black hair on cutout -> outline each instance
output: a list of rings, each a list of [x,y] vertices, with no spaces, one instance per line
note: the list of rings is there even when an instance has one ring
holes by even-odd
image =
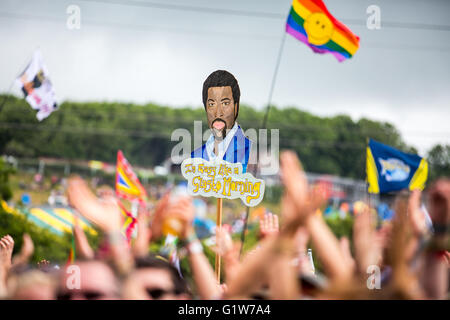
[[[237,117],[239,112],[240,90],[238,82],[234,76],[229,72],[225,70],[217,70],[210,74],[205,81],[203,85],[203,89],[202,93],[203,103],[206,110],[206,104],[208,96],[208,89],[212,87],[223,87],[230,86],[232,90],[233,99],[236,104],[237,102],[237,111],[235,116],[235,120]]]

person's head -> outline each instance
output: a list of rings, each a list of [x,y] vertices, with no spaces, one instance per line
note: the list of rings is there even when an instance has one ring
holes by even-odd
[[[159,258],[150,256],[135,259],[135,269],[127,278],[123,283],[122,292],[124,299],[149,300],[155,299],[164,300],[174,300],[189,299],[190,295],[185,280],[181,278],[176,268],[169,263]]]
[[[112,300],[120,298],[119,291],[119,283],[112,268],[107,264],[98,260],[89,260],[85,261],[78,261],[71,265],[66,266],[62,271],[59,282],[58,299],[63,300],[81,300],[85,299],[90,300]]]
[[[56,277],[51,273],[47,273],[37,269],[26,268],[28,269],[14,271],[8,280],[8,286],[9,298],[17,300],[52,300],[56,298]]]
[[[217,70],[209,75],[203,85],[203,90],[202,94],[203,102],[207,115],[208,124],[215,138],[222,139],[226,136],[227,130],[230,130],[234,125],[238,115],[239,109],[240,91],[238,82],[232,74],[224,70]]]

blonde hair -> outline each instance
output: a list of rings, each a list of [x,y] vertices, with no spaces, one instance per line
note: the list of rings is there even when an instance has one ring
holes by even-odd
[[[12,275],[8,280],[8,292],[10,297],[14,297],[16,293],[20,290],[33,285],[44,286],[48,286],[56,288],[57,282],[55,276],[43,272],[39,270],[32,270],[21,274],[16,275]]]

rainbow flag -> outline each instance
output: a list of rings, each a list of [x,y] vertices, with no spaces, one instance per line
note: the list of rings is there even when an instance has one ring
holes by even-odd
[[[135,200],[139,200],[141,203],[145,203],[147,196],[146,192],[133,170],[131,166],[123,155],[122,151],[120,149],[117,155],[116,178],[116,194],[120,197],[131,201]]]
[[[130,243],[132,234],[136,225],[137,221],[137,219],[133,217],[131,213],[128,211],[126,209],[120,201],[118,201],[119,207],[124,219],[124,223],[121,230],[122,234],[127,237],[128,243]]]
[[[316,53],[324,54],[325,53],[330,53],[336,57],[339,63],[353,56],[359,48],[359,37],[354,34],[343,24],[337,20],[330,14],[322,0],[293,0],[292,6],[286,24],[286,32],[307,45]]]

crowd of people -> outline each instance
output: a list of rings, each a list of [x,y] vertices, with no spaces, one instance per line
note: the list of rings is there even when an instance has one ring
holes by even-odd
[[[377,227],[368,204],[359,207],[355,214],[351,238],[337,238],[317,211],[327,203],[322,189],[309,186],[301,164],[294,152],[286,151],[281,154],[281,175],[284,188],[280,212],[262,216],[260,223],[261,240],[253,250],[240,255],[241,243],[232,240],[229,229],[217,228],[214,250],[223,260],[223,278],[218,281],[213,267],[204,253],[204,248],[196,235],[193,223],[195,212],[191,197],[181,197],[174,201],[166,193],[152,210],[141,207],[138,213],[137,236],[129,243],[121,231],[123,218],[113,192],[103,192],[99,199],[79,176],[68,180],[68,200],[71,206],[101,230],[103,239],[98,249],[93,251],[80,225],[74,224],[76,260],[58,269],[46,260],[34,266],[29,262],[33,252],[33,240],[25,233],[21,250],[13,256],[14,239],[8,235],[0,235],[0,298],[7,299],[219,299],[449,299],[450,180],[441,179],[432,184],[423,194],[419,190],[400,192],[395,201],[394,215],[390,223]],[[177,255],[188,258],[190,273],[183,273],[169,260],[150,250],[151,244],[164,236],[163,229],[169,218],[178,221]],[[323,272],[316,272],[308,252],[311,247]],[[425,202],[432,225],[427,223],[422,201]]]

